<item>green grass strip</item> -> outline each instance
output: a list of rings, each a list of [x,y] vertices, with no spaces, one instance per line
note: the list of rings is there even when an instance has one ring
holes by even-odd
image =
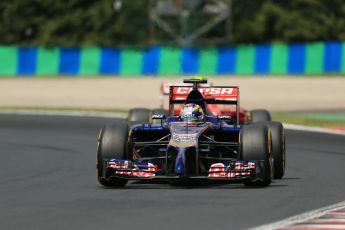
[[[86,47],[88,48],[83,48],[81,51],[81,57],[80,64],[79,75],[92,76],[99,74],[100,59],[101,59],[100,53],[100,48],[96,47]]]
[[[279,121],[283,123],[303,125],[321,127],[345,127],[345,116],[328,114],[305,114],[301,113],[279,112],[275,112],[271,114],[274,121]],[[119,108],[105,108],[71,107],[58,107],[22,106],[0,106],[0,111],[19,111],[56,112],[79,112],[102,113],[120,113],[126,115],[129,109]]]
[[[59,55],[60,53],[58,48],[45,48],[41,47],[39,48],[38,49],[37,66],[37,70],[36,71],[37,75],[51,76],[55,76],[59,74],[59,65],[60,59]]]
[[[17,47],[4,46],[0,46],[0,77],[3,76],[12,76],[16,74],[17,70],[17,56],[18,58],[17,51]]]
[[[119,113],[127,113],[129,109],[115,108],[98,108],[78,107],[59,107],[39,106],[0,106],[0,111],[18,111],[22,110],[33,111],[47,111],[52,112],[56,111],[61,112],[100,112]]]
[[[210,47],[206,48],[200,49],[199,54],[199,73],[202,75],[216,75],[217,66],[218,58],[218,52],[216,48],[214,47]]]
[[[160,53],[160,60],[158,74],[161,75],[180,75],[181,73],[181,51],[179,48],[173,47],[162,47]]]
[[[120,59],[120,74],[126,76],[136,76],[141,75],[142,63],[143,57],[143,53],[140,49],[125,48],[121,50]]]
[[[345,116],[332,114],[301,114],[303,115],[299,115],[304,117],[307,118],[316,119],[320,120],[324,120],[341,121],[345,121]]]
[[[271,55],[270,70],[270,74],[285,74],[287,73],[288,63],[288,48],[286,44],[272,44],[271,49]]]
[[[344,73],[345,73],[345,42],[342,43],[342,48],[341,53],[342,51],[341,62],[341,72]]]
[[[255,47],[252,45],[241,45],[236,48],[236,64],[235,68],[236,74],[252,74],[254,73],[255,57]]]
[[[316,42],[318,43],[311,43],[307,44],[306,51],[306,62],[305,73],[310,74],[319,74],[323,73],[324,67],[324,59],[323,61],[324,55],[324,43],[320,42]]]
[[[335,115],[321,114],[310,114],[288,113],[272,113],[272,119],[276,121],[279,121],[285,123],[303,125],[321,127],[345,127],[345,121],[344,116]]]

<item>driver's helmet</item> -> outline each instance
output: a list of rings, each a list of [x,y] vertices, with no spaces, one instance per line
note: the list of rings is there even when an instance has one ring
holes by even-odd
[[[200,105],[191,103],[187,104],[185,104],[181,109],[179,117],[181,121],[192,122],[203,121],[204,119],[204,112]]]

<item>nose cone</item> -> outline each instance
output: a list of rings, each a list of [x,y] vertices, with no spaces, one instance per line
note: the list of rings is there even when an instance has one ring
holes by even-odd
[[[184,165],[182,160],[180,157],[176,163],[175,169],[175,173],[179,175],[183,175],[184,173]]]

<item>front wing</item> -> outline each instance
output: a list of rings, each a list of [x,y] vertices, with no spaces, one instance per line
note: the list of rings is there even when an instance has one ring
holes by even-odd
[[[236,160],[212,164],[207,173],[207,175],[201,176],[187,176],[165,175],[155,164],[148,162],[139,162],[127,160],[113,159],[106,161],[106,173],[110,178],[120,178],[130,180],[144,180],[165,181],[194,180],[219,180],[232,182],[255,181],[260,181],[263,176],[261,175],[264,170],[264,161],[257,160],[245,161]]]

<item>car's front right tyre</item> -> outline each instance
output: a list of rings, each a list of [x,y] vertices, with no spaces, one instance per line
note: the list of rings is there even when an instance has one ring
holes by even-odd
[[[107,125],[101,129],[98,140],[97,153],[97,177],[100,184],[107,187],[121,187],[126,186],[127,180],[118,178],[110,178],[106,169],[106,161],[114,158],[119,159],[127,159],[126,150],[126,145],[128,134],[128,129],[127,122],[121,121],[114,125]]]

